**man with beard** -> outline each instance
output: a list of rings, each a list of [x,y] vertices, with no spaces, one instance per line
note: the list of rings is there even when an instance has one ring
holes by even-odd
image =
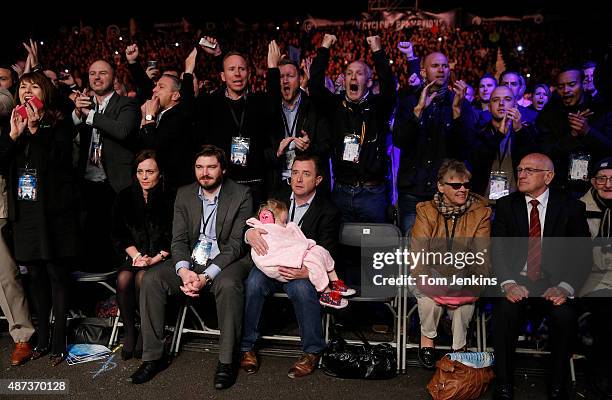
[[[612,113],[607,110],[602,103],[594,102],[586,95],[583,86],[584,77],[581,69],[577,67],[567,67],[559,73],[556,84],[557,94],[540,113],[536,123],[540,136],[543,150],[554,162],[556,173],[553,185],[573,192],[576,198],[582,196],[589,188],[588,176],[589,166],[596,161],[612,154]]]
[[[250,189],[226,177],[228,163],[224,151],[212,145],[206,145],[196,154],[195,167],[196,182],[179,189],[176,198],[173,225],[173,237],[171,247],[172,259],[154,267],[145,274],[141,289],[140,302],[141,328],[143,340],[143,363],[131,377],[132,383],[140,384],[148,381],[169,365],[164,352],[165,307],[169,296],[185,295],[196,299],[204,289],[209,287],[215,298],[220,333],[219,346],[219,359],[214,379],[215,389],[226,389],[234,384],[237,372],[236,351],[241,336],[244,301],[244,282],[253,264],[243,244],[243,228],[253,212]]]
[[[71,117],[78,128],[80,146],[79,171],[83,178],[81,187],[84,216],[85,251],[88,261],[85,265],[90,269],[100,271],[116,267],[119,260],[112,259],[115,253],[110,234],[111,209],[116,194],[132,183],[131,167],[133,158],[132,150],[127,145],[130,137],[138,130],[140,115],[136,101],[128,97],[121,96],[114,91],[115,70],[111,64],[103,60],[99,60],[90,65],[89,72],[89,85],[95,95],[91,98],[83,93],[74,98],[75,107]]]
[[[307,94],[300,87],[300,78],[302,73],[297,63],[286,58],[282,58],[277,43],[273,41],[269,44],[268,59],[267,92],[271,100],[271,119],[274,124],[270,133],[271,147],[266,150],[266,160],[272,167],[268,177],[269,191],[277,194],[284,198],[291,194],[291,188],[288,183],[291,177],[291,172],[293,161],[297,155],[304,154],[314,155],[324,161],[320,175],[325,178],[320,187],[320,192],[329,192],[329,155],[330,139],[329,127],[326,120],[315,108]]]
[[[405,234],[409,233],[415,221],[417,203],[431,199],[437,188],[437,172],[444,158],[464,159],[465,138],[473,127],[475,118],[473,110],[465,98],[467,84],[462,81],[455,81],[451,91],[448,86],[450,73],[447,57],[443,53],[434,52],[423,58],[421,75],[425,82],[425,86],[419,94],[406,97],[400,100],[393,132],[393,144],[401,150],[398,177],[398,202],[400,217],[400,227]]]
[[[195,130],[197,143],[206,144],[213,144],[225,151],[229,155],[228,177],[251,188],[254,201],[257,205],[266,200],[264,180],[265,174],[264,150],[268,142],[269,129],[266,119],[268,104],[265,94],[249,93],[250,66],[246,56],[240,52],[232,51],[222,56],[220,46],[215,38],[205,37],[215,48],[201,46],[204,52],[217,58],[222,63],[220,76],[225,86],[211,95],[202,94],[197,98],[195,106]]]
[[[517,190],[517,178],[515,172],[519,162],[525,155],[538,151],[536,133],[533,126],[522,126],[520,115],[513,92],[507,86],[499,86],[493,90],[489,97],[489,114],[492,118],[483,128],[479,128],[471,137],[470,152],[470,163],[474,172],[472,178],[473,190],[491,200],[495,200]]]
[[[371,93],[373,82],[371,68],[361,60],[351,62],[346,69],[344,82],[345,94],[332,95],[325,87],[325,74],[330,58],[330,48],[337,40],[336,36],[325,34],[317,54],[311,66],[310,94],[316,107],[327,117],[331,128],[331,155],[334,179],[333,200],[342,212],[343,222],[372,222],[381,223],[386,221],[388,201],[386,191],[386,179],[389,167],[387,152],[387,139],[390,118],[396,103],[396,85],[379,36],[371,36],[367,39],[376,67],[381,93],[377,95]]]

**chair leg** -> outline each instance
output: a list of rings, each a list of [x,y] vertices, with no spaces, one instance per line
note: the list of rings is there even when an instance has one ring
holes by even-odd
[[[117,315],[113,318],[114,320],[112,331],[111,330],[111,335],[109,341],[109,348],[113,347],[118,341],[118,337],[119,333],[118,331],[119,325],[120,315],[120,311],[121,310],[117,309]]]
[[[329,313],[327,312],[325,312],[324,319],[324,328],[325,342],[328,343],[329,343],[329,333],[330,321],[331,317]]]
[[[570,372],[572,384],[575,385],[576,383],[576,378],[574,362],[574,358],[573,353],[569,360],[570,366]]]
[[[184,305],[186,306],[183,306],[182,311],[180,314],[180,322],[175,329],[176,338],[176,342],[175,347],[170,351],[174,351],[174,355],[177,355],[179,351],[182,334],[185,320],[187,311],[188,309],[188,305]]]
[[[202,331],[206,332],[210,329],[205,325],[205,323],[195,308],[191,303],[188,307],[193,313],[198,321],[202,330]]]
[[[487,341],[487,330],[486,321],[487,323],[486,314],[483,308],[481,317],[481,321],[482,341],[483,351],[487,351],[487,346],[488,348]]]

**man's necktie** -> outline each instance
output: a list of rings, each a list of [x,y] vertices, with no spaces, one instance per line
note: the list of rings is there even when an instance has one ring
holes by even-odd
[[[538,209],[539,200],[534,199],[529,202],[532,206],[530,214],[529,241],[528,244],[527,267],[527,275],[530,281],[537,281],[541,276],[541,227]]]

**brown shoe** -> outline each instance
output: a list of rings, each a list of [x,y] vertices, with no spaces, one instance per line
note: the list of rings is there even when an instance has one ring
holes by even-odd
[[[258,371],[259,365],[257,357],[254,351],[246,351],[248,352],[243,352],[241,357],[240,366],[247,374],[252,374]]]
[[[33,350],[31,344],[28,342],[17,342],[15,346],[14,350],[11,356],[11,365],[16,366],[21,365],[31,359]]]
[[[301,357],[290,369],[288,373],[288,378],[297,378],[305,376],[311,374],[315,369],[317,365],[320,358],[320,354],[304,353]]]

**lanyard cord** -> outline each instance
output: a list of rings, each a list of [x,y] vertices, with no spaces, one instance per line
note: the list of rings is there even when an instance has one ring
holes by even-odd
[[[231,100],[226,98],[228,106],[230,109],[231,114],[235,123],[238,128],[238,136],[242,138],[242,129],[243,127],[247,104],[245,99],[244,105],[244,109],[243,107],[241,114],[240,121],[238,119],[234,110],[234,108],[231,103]]]

